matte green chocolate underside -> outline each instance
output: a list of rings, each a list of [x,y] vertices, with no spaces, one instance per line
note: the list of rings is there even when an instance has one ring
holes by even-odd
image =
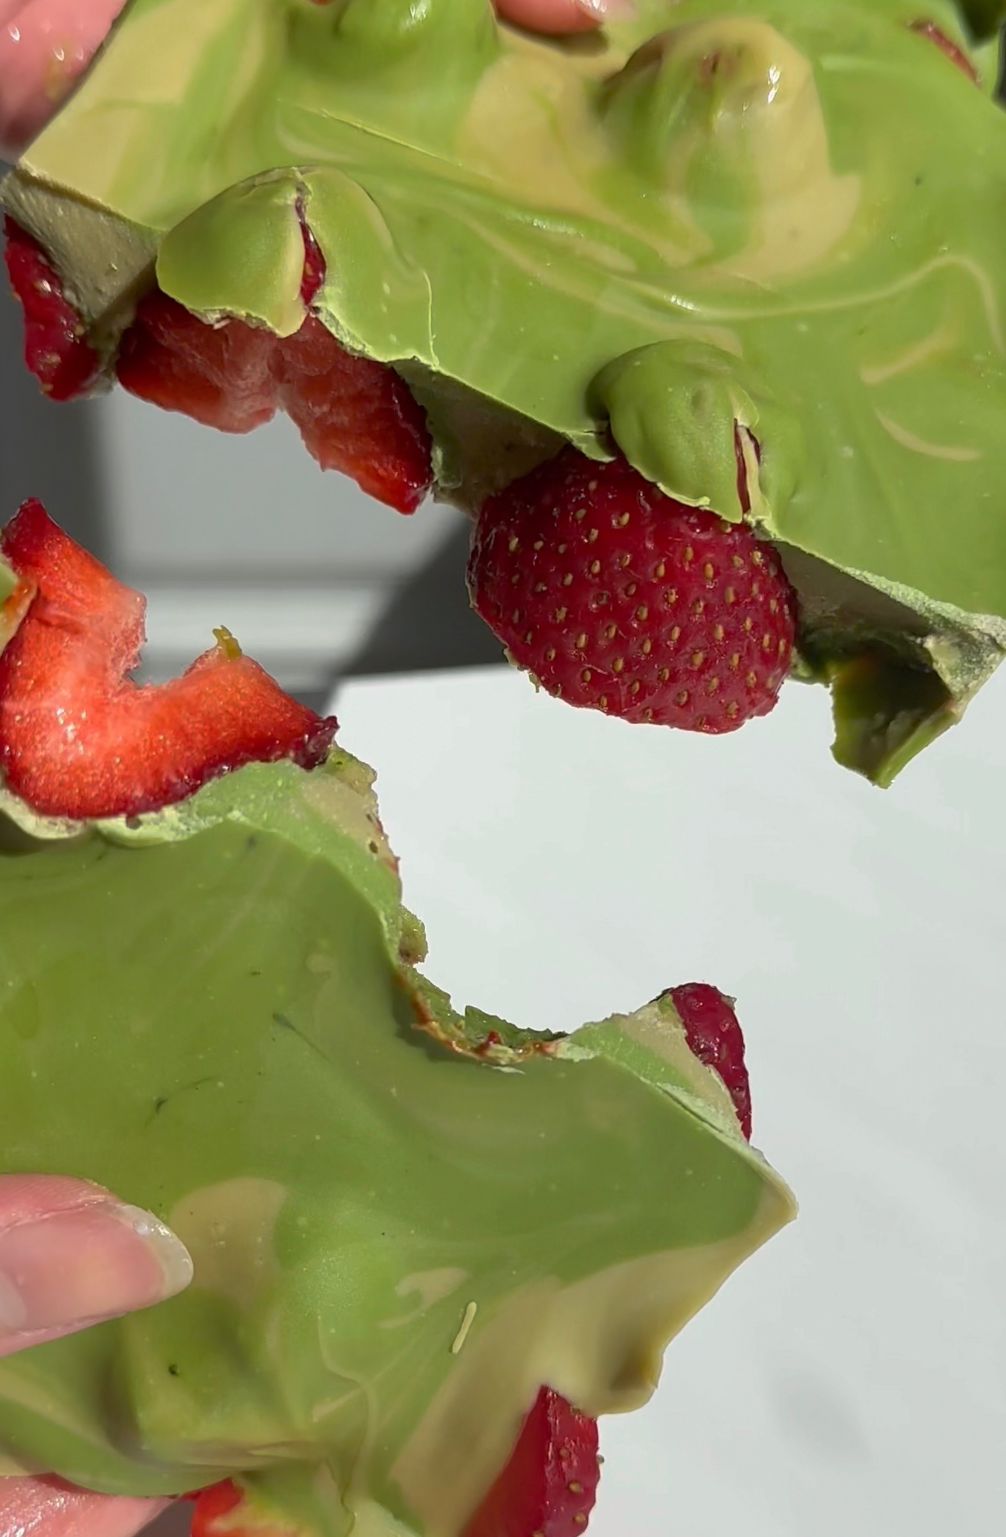
[[[70,838],[40,824],[30,852],[0,856],[0,1162],[6,1170],[72,1173],[96,1180],[168,1219],[192,1249],[197,1277],[188,1294],[160,1308],[0,1362],[0,1445],[8,1466],[48,1470],[109,1492],[175,1493],[242,1469],[281,1511],[299,1510],[320,1537],[345,1537],[351,1510],[373,1500],[425,1537],[455,1537],[455,1527],[424,1519],[422,1468],[431,1445],[449,1488],[480,1455],[498,1468],[537,1383],[546,1378],[593,1413],[635,1406],[653,1389],[662,1345],[741,1260],[792,1214],[790,1196],[740,1138],[721,1085],[688,1054],[670,1001],[538,1050],[503,1026],[504,1047],[483,1063],[471,1056],[486,1016],[461,1019],[403,961],[422,949],[414,923],[402,916],[382,834],[369,819],[364,771],[343,757],[315,776],[285,765],[240,771],[174,814]],[[493,1417],[457,1408],[446,1441],[428,1429],[432,1403],[497,1326],[505,1331]],[[662,1286],[620,1283],[618,1265],[658,1265]],[[585,1309],[582,1290],[608,1278],[605,1305]],[[478,1303],[468,1341],[456,1344],[469,1303]]]

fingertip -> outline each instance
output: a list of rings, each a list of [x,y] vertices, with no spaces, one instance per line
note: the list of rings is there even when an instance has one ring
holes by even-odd
[[[0,0],[0,150],[13,157],[43,128],[92,61],[124,7],[125,0]]]
[[[38,1203],[39,1181],[26,1182],[35,1193],[30,1202],[13,1202],[0,1210],[0,1357],[97,1323],[163,1302],[186,1288],[193,1274],[191,1258],[182,1243],[151,1213],[122,1203],[88,1185],[80,1186],[78,1204],[41,1208]]]
[[[576,34],[596,30],[605,20],[608,9],[607,0],[498,0],[497,9],[501,19],[528,30],[555,36]]]

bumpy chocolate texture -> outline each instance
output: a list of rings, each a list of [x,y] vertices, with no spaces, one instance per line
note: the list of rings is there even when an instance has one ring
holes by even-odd
[[[459,1537],[500,1470],[543,1382],[594,1415],[638,1407],[654,1390],[663,1347],[744,1260],[794,1215],[791,1193],[745,1141],[724,1084],[692,1054],[671,997],[564,1036],[527,1033],[473,1009],[460,1016],[416,968],[425,948],[421,928],[405,909],[364,767],[339,751],[313,772],[288,763],[246,766],[160,814],[87,826],[44,822],[7,793],[0,802],[0,1168],[90,1177],[169,1220],[194,1255],[193,1286],[166,1305],[0,1361],[0,1473],[51,1471],[104,1493],[179,1494],[236,1474],[252,1500],[298,1537]]]
[[[134,0],[86,84],[18,166],[3,195],[14,216],[44,243],[98,346],[111,356],[139,293],[153,282],[201,316],[242,315],[287,336],[302,323],[300,208],[328,263],[315,312],[346,345],[398,368],[430,415],[438,491],[468,507],[566,440],[602,458],[614,446],[669,494],[751,522],[780,548],[803,605],[797,675],[826,680],[835,690],[839,759],[883,784],[960,713],[1006,646],[1006,120],[994,101],[996,5],[907,0],[640,0],[600,36],[555,43],[498,25],[486,0],[336,0]],[[978,84],[933,40],[932,27],[972,57]],[[734,436],[743,447],[751,509],[742,510]]]

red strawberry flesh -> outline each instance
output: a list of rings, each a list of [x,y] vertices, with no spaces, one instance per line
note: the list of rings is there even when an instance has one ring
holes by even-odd
[[[596,708],[633,722],[650,722],[710,733],[728,732],[773,708],[792,659],[797,601],[775,552],[742,524],[729,524],[710,511],[689,507],[666,496],[620,458],[601,465],[571,447],[487,501],[476,529],[468,571],[473,605],[507,647],[511,657],[547,691],[575,705]]]
[[[134,320],[121,339],[115,367],[120,384],[139,398],[228,433],[248,433],[284,409],[298,427],[308,450],[324,469],[336,469],[354,478],[367,493],[402,512],[414,512],[432,485],[432,453],[425,415],[404,380],[390,367],[347,351],[315,315],[308,314],[300,331],[287,339],[237,319],[208,324],[155,288],[141,299]],[[101,376],[101,360],[86,340],[86,327],[66,299],[60,280],[37,242],[8,218],[6,222],[6,259],[13,286],[25,313],[25,363],[52,399],[66,400],[85,394]],[[325,281],[326,261],[300,208],[305,255],[301,294],[306,307],[312,304]]]
[[[87,393],[99,376],[101,368],[100,358],[87,342],[84,326],[64,295],[61,281],[39,244],[8,216],[5,220],[5,260],[12,288],[22,307],[24,315],[24,355],[26,364],[46,394],[56,401],[67,401]]]
[[[298,205],[298,214],[304,247],[304,265],[301,289],[301,297],[306,307],[310,306],[324,284],[327,268],[323,254],[309,225],[303,207]]]
[[[430,441],[423,413],[404,381],[389,367],[345,350],[318,318],[308,315],[298,333],[278,343],[273,364],[277,401],[298,427],[307,449],[323,469],[335,469],[352,476],[366,493],[402,512],[413,512],[428,492],[432,479]]]
[[[977,85],[979,78],[978,73],[973,63],[960,47],[950,39],[932,20],[920,19],[910,24],[910,29],[934,43],[949,60],[953,63]]]
[[[21,625],[35,596],[36,590],[33,581],[21,579],[0,606],[0,654]]]
[[[170,410],[178,410],[203,424],[228,433],[246,433],[268,422],[276,413],[276,391],[272,368],[276,339],[268,331],[237,322],[209,325],[161,292],[155,289],[140,302],[133,324],[123,336],[116,366],[120,383],[135,396]]]
[[[524,1424],[510,1460],[463,1533],[463,1537],[581,1537],[596,1499],[599,1472],[597,1425],[548,1388],[542,1389]]]
[[[286,339],[236,319],[210,326],[159,291],[146,296],[121,344],[117,367],[119,382],[138,397],[227,432],[248,432],[284,409],[299,429],[306,447],[322,468],[350,474],[366,493],[404,513],[415,511],[432,483],[431,444],[423,412],[403,379],[388,366],[347,351],[316,316],[308,313],[299,331]],[[302,211],[298,209],[305,251],[301,296],[309,307],[325,282],[326,262]]]
[[[732,1001],[709,984],[691,983],[672,989],[670,995],[684,1028],[689,1047],[695,1056],[718,1074],[730,1094],[745,1138],[750,1141],[752,1126],[751,1101],[748,1073],[745,1063],[745,1043]]]
[[[290,1537],[290,1533],[246,1510],[242,1513],[241,1506],[246,1503],[241,1490],[230,1481],[209,1487],[196,1495],[190,1537]]]
[[[55,525],[38,502],[28,502],[0,535],[0,550],[22,581],[36,588],[34,600],[0,657],[0,760],[7,785],[40,815],[76,819],[139,815],[180,801],[215,776],[249,763],[289,758],[307,769],[318,765],[328,752],[337,725],[294,701],[227,637],[197,660],[182,677],[160,686],[138,685],[128,676],[138,663],[143,638],[144,598],[123,585]]]

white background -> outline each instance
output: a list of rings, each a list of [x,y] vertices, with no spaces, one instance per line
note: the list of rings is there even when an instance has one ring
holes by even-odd
[[[710,980],[738,997],[753,1080],[756,1142],[793,1184],[803,1205],[800,1220],[753,1260],[670,1348],[662,1391],[648,1411],[604,1425],[605,1468],[595,1537],[850,1537],[994,1537],[1005,1529],[1006,1359],[1003,1117],[1006,1110],[1006,1025],[1003,998],[1003,798],[1006,793],[1006,676],[989,686],[962,725],[936,745],[885,794],[831,764],[826,694],[791,684],[774,716],[724,740],[630,727],[538,697],[518,675],[482,673],[352,687],[340,702],[345,745],[377,764],[386,825],[403,860],[407,899],[428,921],[431,976],[464,999],[540,1027],[566,1027],[637,1003],[682,980]]]

